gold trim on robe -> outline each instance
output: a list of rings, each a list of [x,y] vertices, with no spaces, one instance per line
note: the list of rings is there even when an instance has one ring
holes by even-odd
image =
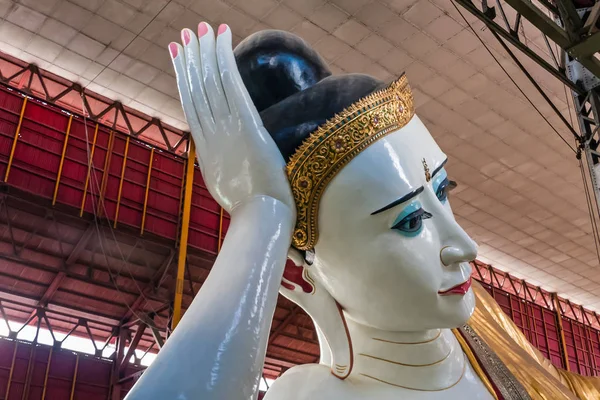
[[[488,376],[486,372],[483,368],[479,363],[471,348],[469,346],[465,339],[457,329],[453,329],[452,331],[457,339],[462,349],[475,372],[478,376],[484,385],[488,390],[495,400],[505,400],[500,398],[494,386]]]
[[[532,400],[527,391],[499,358],[468,324],[454,330],[461,336],[475,358],[475,362],[471,365],[477,365],[476,371],[479,370],[483,371],[488,379],[493,384],[493,392],[489,392],[495,395],[501,400]]]
[[[532,400],[556,400],[569,399],[596,400],[600,399],[600,378],[594,377],[585,377],[556,368],[527,340],[525,336],[494,300],[480,284],[473,282],[473,288],[477,301],[476,309],[467,326],[483,341],[526,391]],[[486,365],[474,366],[475,371],[483,366],[484,370]],[[509,397],[504,397],[505,400],[514,400]],[[492,382],[497,385],[492,376]]]

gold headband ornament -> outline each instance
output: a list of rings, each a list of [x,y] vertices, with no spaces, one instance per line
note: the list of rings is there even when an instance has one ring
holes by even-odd
[[[286,167],[297,209],[297,220],[292,239],[293,246],[300,250],[309,250],[313,248],[318,238],[318,210],[321,196],[328,184],[338,172],[356,156],[377,140],[403,127],[410,121],[414,114],[413,95],[404,74],[386,88],[376,92],[354,103],[321,126],[306,139],[290,159]]]

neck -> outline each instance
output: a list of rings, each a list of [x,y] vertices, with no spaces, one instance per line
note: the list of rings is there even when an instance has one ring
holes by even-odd
[[[384,331],[362,325],[348,319],[347,323],[352,341],[354,354],[354,366],[352,375],[373,381],[378,381],[385,384],[410,390],[429,391],[440,391],[454,386],[463,376],[466,361],[459,343],[449,329],[441,329],[410,332],[396,332]]]

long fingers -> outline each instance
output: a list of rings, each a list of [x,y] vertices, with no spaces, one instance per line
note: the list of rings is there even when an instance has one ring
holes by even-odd
[[[262,121],[246,88],[239,73],[232,48],[232,39],[231,32],[228,26],[223,24],[219,28],[216,48],[217,60],[223,86],[227,99],[231,111],[237,113],[242,119],[248,123],[252,123],[256,126],[262,126]]]
[[[176,79],[181,101],[186,119],[191,131],[192,137],[198,148],[205,148],[205,139],[203,135],[202,128],[194,106],[188,82],[187,74],[185,68],[185,55],[182,46],[176,43],[169,43],[169,49],[176,74]]]
[[[262,122],[239,73],[232,48],[232,36],[229,28],[226,24],[219,27],[219,33],[215,43],[214,33],[209,25],[203,22],[198,27],[200,40],[190,29],[184,29],[181,36],[186,50],[174,42],[169,46],[176,72],[178,86],[184,110],[194,138],[198,142],[202,143],[212,135],[221,133],[220,122],[225,120],[231,113],[235,114],[243,120],[245,124],[252,124],[257,127],[262,127]]]
[[[181,36],[184,46],[186,60],[185,65],[189,89],[193,103],[195,107],[195,111],[201,124],[204,135],[210,135],[215,133],[215,125],[202,77],[202,67],[201,67],[199,43],[197,37],[191,30],[186,28],[181,31]]]
[[[204,84],[212,113],[215,119],[221,119],[230,114],[229,106],[225,97],[225,93],[221,81],[216,56],[216,49],[215,36],[212,27],[205,22],[201,22],[198,27],[198,33],[200,48],[200,57],[202,69],[202,75]]]

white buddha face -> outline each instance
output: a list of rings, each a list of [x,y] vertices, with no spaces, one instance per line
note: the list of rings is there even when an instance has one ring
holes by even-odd
[[[340,304],[348,317],[360,323],[384,330],[401,331],[456,327],[466,322],[474,310],[475,298],[470,286],[471,266],[467,263],[477,256],[477,246],[454,219],[445,190],[448,180],[444,166],[447,159],[418,117],[414,116],[406,126],[376,142],[347,164],[329,184],[321,199],[319,213],[319,237],[315,249],[316,258],[310,272]],[[426,176],[426,167],[431,175],[429,182]]]

